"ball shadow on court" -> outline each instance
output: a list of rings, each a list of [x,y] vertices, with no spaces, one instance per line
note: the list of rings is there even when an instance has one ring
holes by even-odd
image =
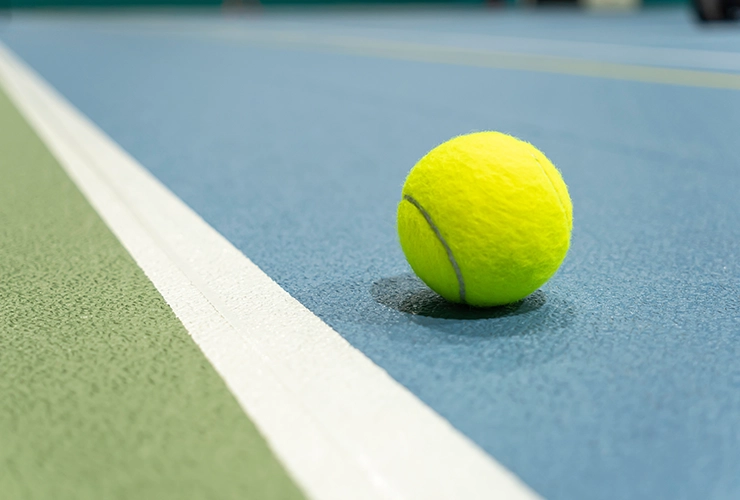
[[[371,287],[371,295],[377,303],[403,313],[439,319],[468,320],[480,320],[515,316],[530,313],[542,307],[547,301],[546,295],[540,289],[524,299],[515,303],[497,307],[479,308],[450,302],[434,292],[416,276],[410,273],[390,277],[381,279],[373,283]]]

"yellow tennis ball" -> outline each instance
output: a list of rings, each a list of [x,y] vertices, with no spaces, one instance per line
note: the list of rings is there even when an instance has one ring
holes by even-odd
[[[496,132],[480,132],[454,138],[433,149],[416,164],[405,181],[398,210],[398,231],[402,248],[413,270],[429,287],[450,301],[483,307],[507,304],[521,300],[539,288],[557,271],[569,248],[572,225],[572,204],[565,184],[559,172],[543,153],[530,144],[508,135]]]

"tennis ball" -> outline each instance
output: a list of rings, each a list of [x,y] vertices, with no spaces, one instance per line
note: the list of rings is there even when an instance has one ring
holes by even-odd
[[[565,184],[559,172],[543,153],[530,144],[506,134],[495,132],[479,132],[454,138],[434,148],[413,167],[404,184],[398,211],[398,231],[402,248],[414,272],[433,290],[450,301],[481,307],[501,305],[519,301],[539,288],[557,271],[569,248],[572,225],[572,204]]]

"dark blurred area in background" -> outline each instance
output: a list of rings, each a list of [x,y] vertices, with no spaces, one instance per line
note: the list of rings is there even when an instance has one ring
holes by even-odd
[[[740,0],[0,0],[0,17],[16,9],[37,9],[96,8],[160,8],[164,7],[203,8],[222,8],[232,10],[254,10],[287,7],[293,8],[330,7],[384,8],[397,6],[402,8],[447,7],[478,8],[482,7],[499,8],[579,8],[616,13],[663,6],[691,6],[698,21],[705,22],[724,22],[740,18]]]
[[[0,0],[0,7],[21,8],[93,7],[107,7],[190,6],[218,6],[227,4],[263,7],[282,6],[389,6],[397,5],[404,6],[481,6],[488,5],[492,6],[573,5],[580,5],[588,7],[592,4],[631,7],[638,7],[642,5],[677,5],[686,4],[692,0]]]

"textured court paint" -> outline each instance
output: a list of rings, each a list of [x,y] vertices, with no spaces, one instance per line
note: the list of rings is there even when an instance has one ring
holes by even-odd
[[[303,497],[273,457],[266,444],[156,290],[58,166],[54,159],[1,92],[0,97],[0,361],[0,498],[7,499],[260,499],[299,499]]]
[[[290,293],[486,450],[549,499],[737,499],[740,494],[739,380],[740,334],[740,219],[737,132],[740,128],[740,103],[735,92],[255,48],[221,42],[92,34],[97,22],[83,20],[74,25],[50,21],[17,22],[0,36],[72,101]],[[525,138],[543,149],[564,174],[576,211],[572,248],[562,268],[543,290],[520,305],[483,316],[443,305],[411,278],[395,233],[395,213],[404,177],[425,151],[455,134],[494,128]],[[568,13],[491,17],[463,13],[337,15],[332,22],[349,30],[355,25],[421,29],[428,42],[441,34],[478,33],[600,41],[708,50],[731,50],[736,28],[699,29],[679,11],[613,18]],[[258,19],[207,20],[268,26],[274,19],[267,14]],[[294,21],[326,30],[319,16],[293,16]]]

